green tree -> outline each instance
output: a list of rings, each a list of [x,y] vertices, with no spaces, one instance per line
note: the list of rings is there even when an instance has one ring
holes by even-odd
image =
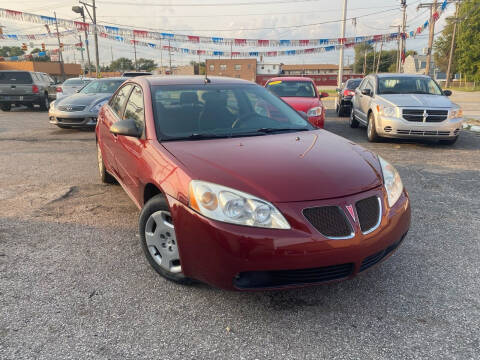
[[[4,47],[0,47],[0,56],[5,57],[16,56],[20,56],[25,54],[25,52],[20,48],[22,47],[15,46],[9,47],[11,46],[2,46]]]
[[[47,62],[50,61],[50,57],[48,55],[39,57],[33,59],[33,61],[43,62]],[[38,53],[42,51],[40,48],[35,48],[29,53],[32,54]]]
[[[150,72],[154,70],[157,66],[157,64],[152,60],[151,59],[139,58],[137,61],[137,69],[140,71],[146,71]]]
[[[363,73],[364,61],[365,51],[367,54],[367,68],[372,68],[373,60],[373,46],[367,43],[363,43],[356,45],[354,48],[355,55],[353,69],[354,73],[358,74]],[[372,53],[372,56],[370,62],[369,61],[369,53]]]
[[[455,54],[456,62],[458,71],[466,75],[468,80],[472,81],[480,81],[480,0],[469,0],[464,2],[460,3],[459,12],[459,20],[457,43]]]
[[[120,71],[120,72],[132,70],[134,69],[134,66],[132,60],[124,57],[121,57],[111,63],[109,67],[111,72],[112,71]]]

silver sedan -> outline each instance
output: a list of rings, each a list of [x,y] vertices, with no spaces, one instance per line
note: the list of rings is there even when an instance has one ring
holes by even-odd
[[[462,127],[463,115],[461,108],[450,100],[451,91],[447,90],[443,91],[437,83],[428,76],[404,74],[372,74],[365,78],[355,92],[353,100],[353,107],[350,117],[350,127],[357,127],[361,124],[367,127],[368,141],[375,141],[382,137],[399,138],[414,138],[421,139],[430,138],[437,139],[446,144],[452,144],[456,142]]]
[[[50,103],[49,116],[50,123],[56,125],[61,128],[91,128],[95,127],[99,110],[109,100],[112,95],[127,78],[118,77],[112,78],[99,79],[92,81],[77,93],[60,99]]]

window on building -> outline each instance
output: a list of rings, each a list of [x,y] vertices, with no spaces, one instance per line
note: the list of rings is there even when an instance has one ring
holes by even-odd
[[[247,67],[249,70],[251,68],[251,64],[248,64]]]
[[[239,78],[242,77],[238,74],[234,76],[237,78]]]
[[[234,68],[236,71],[240,71],[241,69],[241,64],[236,64],[235,63]]]
[[[215,69],[215,66],[212,64],[209,65],[209,70],[212,71],[216,70]]]
[[[227,69],[227,65],[225,64],[221,64],[220,67],[220,71],[226,71]]]
[[[276,69],[276,65],[273,65],[273,69],[275,70]]]

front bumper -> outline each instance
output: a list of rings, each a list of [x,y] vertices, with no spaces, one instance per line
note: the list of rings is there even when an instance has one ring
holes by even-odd
[[[95,128],[97,121],[97,113],[93,113],[85,111],[71,112],[59,111],[55,109],[50,109],[49,114],[49,120],[50,124],[52,124],[63,127],[82,128]]]
[[[463,118],[448,119],[441,122],[420,122],[408,121],[402,118],[389,117],[377,115],[376,128],[378,134],[384,137],[399,138],[419,138],[423,139],[427,138],[444,139],[451,139],[458,136],[462,128]]]
[[[230,224],[208,219],[173,198],[168,197],[177,236],[182,267],[185,276],[194,278],[220,288],[235,290],[243,290],[303,286],[351,278],[368,267],[388,257],[402,241],[410,226],[410,206],[406,190],[392,209],[383,205],[381,224],[374,232],[364,235],[357,224],[354,224],[355,236],[344,240],[331,240],[322,235],[303,217],[302,210],[314,206],[340,205],[353,204],[357,201],[373,195],[378,195],[386,205],[385,195],[382,187],[367,192],[339,199],[275,204],[293,227],[289,230],[265,229]],[[261,277],[271,272],[282,271],[289,273],[293,271],[310,271],[315,269],[326,270],[333,269],[334,274],[341,274],[335,278],[318,275],[310,281],[279,286],[270,284]],[[346,272],[340,273],[336,272],[337,267],[345,268]]]
[[[41,103],[43,98],[42,95],[38,94],[29,94],[27,95],[0,95],[0,104],[15,104],[20,105],[35,104],[39,104]]]

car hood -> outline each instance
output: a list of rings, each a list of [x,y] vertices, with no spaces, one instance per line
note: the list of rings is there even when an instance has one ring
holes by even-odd
[[[345,196],[369,190],[382,184],[381,170],[376,155],[352,142],[323,130],[249,137],[208,140],[163,142],[162,145],[185,166],[186,173],[193,179],[207,181],[240,190],[273,202],[286,202],[316,200]]]
[[[87,106],[89,105],[93,105],[101,101],[108,100],[112,94],[106,93],[86,94],[78,93],[74,94],[60,99],[55,102],[55,106],[64,105],[83,105]]]
[[[437,108],[435,107],[444,108],[449,108],[453,106],[453,103],[445,96],[436,95],[420,94],[385,94],[379,96],[384,99],[388,102],[395,106],[404,107],[418,107]]]
[[[280,98],[296,110],[298,111],[302,111],[306,113],[307,113],[309,109],[319,106],[320,102],[321,101],[317,98],[305,97],[282,97]]]

